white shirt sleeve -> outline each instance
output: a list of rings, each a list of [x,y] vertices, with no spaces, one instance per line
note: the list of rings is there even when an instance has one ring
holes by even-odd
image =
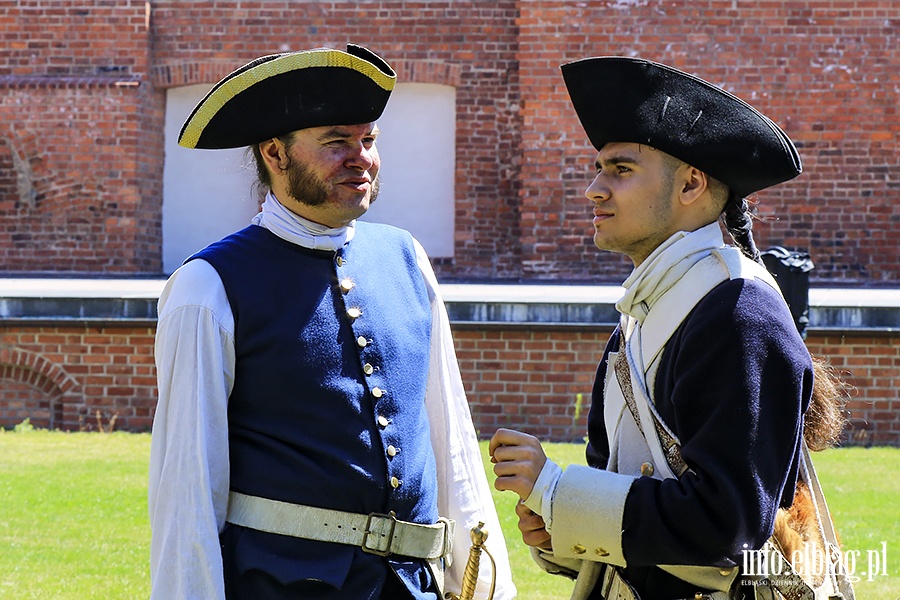
[[[159,600],[202,599],[224,599],[224,579],[218,535],[225,523],[229,485],[227,399],[232,389],[235,363],[233,316],[221,281],[213,266],[201,260],[194,260],[183,266],[171,276],[160,297],[155,349],[159,395],[152,433],[149,476],[149,507],[151,530],[151,598]]]
[[[416,241],[417,259],[425,280],[432,306],[432,325],[429,370],[426,393],[426,402],[431,430],[431,439],[437,465],[439,514],[456,522],[451,566],[445,572],[445,590],[459,593],[471,543],[470,530],[480,522],[484,523],[488,535],[486,546],[496,563],[496,585],[494,599],[507,600],[516,597],[516,589],[513,583],[505,541],[493,501],[455,353],[447,314],[432,267],[424,250]],[[485,599],[491,583],[490,561],[482,555],[476,598]]]
[[[222,282],[211,265],[199,259],[182,266],[169,280],[160,298],[156,345],[159,397],[151,444],[149,498],[151,529],[151,600],[197,598],[224,599],[224,579],[218,535],[225,523],[229,485],[227,403],[233,384],[235,358],[233,317]],[[437,468],[440,515],[457,521],[452,562],[445,575],[445,589],[458,593],[469,552],[471,528],[483,521],[488,532],[487,548],[496,562],[495,600],[508,600],[516,597],[505,542],[489,487],[456,358],[447,315],[431,265],[422,247],[416,242],[418,264],[424,276],[432,306],[432,332],[426,401]],[[476,598],[485,599],[491,580],[490,561],[482,557]]]
[[[552,535],[552,504],[558,482],[562,474],[562,469],[553,461],[547,458],[528,498],[523,501],[524,505],[543,518],[547,532]]]

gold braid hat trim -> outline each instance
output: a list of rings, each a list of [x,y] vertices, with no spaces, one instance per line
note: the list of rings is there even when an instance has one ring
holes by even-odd
[[[232,99],[254,85],[271,77],[302,69],[316,67],[337,67],[348,68],[363,74],[383,89],[389,92],[393,90],[396,82],[396,75],[388,75],[368,61],[343,51],[331,49],[317,49],[308,51],[263,57],[256,60],[257,64],[242,71],[238,70],[227,77],[216,87],[204,99],[184,128],[179,145],[188,148],[196,148],[202,133],[215,115]]]

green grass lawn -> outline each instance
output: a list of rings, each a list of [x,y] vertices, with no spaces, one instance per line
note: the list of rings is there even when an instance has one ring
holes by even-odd
[[[146,477],[150,438],[147,434],[66,433],[39,431],[17,433],[0,431],[0,599],[109,599],[146,598],[149,593],[149,530],[146,503]],[[814,458],[845,548],[856,556],[857,594],[858,600],[897,600],[900,591],[900,529],[900,479],[892,473],[900,457],[900,449],[888,448],[830,450]],[[513,510],[516,499],[512,493],[494,493],[510,553],[514,577],[522,600],[567,599],[572,583],[543,573],[532,562],[527,550],[520,542]],[[569,444],[547,444],[547,454],[563,465],[583,462],[582,446]],[[869,573],[880,557],[886,543],[887,575]]]
[[[149,529],[147,509],[147,470],[150,435],[46,432],[34,431],[26,433],[0,432],[0,598],[31,599],[145,598],[149,596]]]

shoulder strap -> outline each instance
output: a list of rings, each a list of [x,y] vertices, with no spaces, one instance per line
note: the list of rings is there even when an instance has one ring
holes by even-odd
[[[692,266],[672,288],[659,299],[648,314],[642,326],[642,355],[645,367],[649,367],[661,352],[665,345],[693,308],[715,287],[726,280],[745,279],[758,279],[767,283],[781,295],[781,291],[774,279],[764,266],[743,256],[739,249],[728,246],[713,250],[710,255],[702,259]]]
[[[673,477],[679,478],[688,468],[681,456],[679,443],[676,436],[664,423],[653,408],[651,382],[646,380],[644,368],[653,364],[671,336],[698,302],[715,286],[729,278],[729,269],[718,253],[714,252],[694,264],[671,289],[658,300],[649,313],[640,330],[639,340],[635,340],[638,347],[631,350],[641,353],[642,366],[632,365],[624,335],[625,325],[620,328],[620,348],[613,366],[620,389],[632,416],[647,443],[651,453],[660,468],[667,466]],[[635,381],[640,395],[640,405],[635,396]],[[645,431],[641,423],[646,423],[651,431]]]
[[[723,248],[697,263],[676,285],[678,293],[668,293],[654,306],[641,328],[640,350],[647,365],[654,365],[666,343],[697,303],[718,284],[728,279],[755,278],[766,282],[781,295],[780,289],[772,276],[763,266],[742,257],[737,249]],[[620,333],[620,348],[613,366],[620,389],[634,420],[645,439],[655,460],[661,455],[665,458],[665,464],[675,477],[679,478],[689,469],[680,452],[680,443],[652,407],[650,381],[641,397],[647,407],[639,406],[635,394],[632,375],[639,375],[638,381],[645,382],[644,373],[634,373],[634,367],[629,359],[622,327]],[[814,494],[818,519],[831,552],[839,552],[836,538],[824,498],[804,442],[802,463],[803,475]],[[783,589],[798,592],[800,598],[812,598],[813,592],[793,569],[787,568],[782,577]],[[834,589],[839,590],[844,600],[855,600],[854,595],[842,563],[838,557],[839,572],[832,571]],[[767,553],[779,551],[768,541],[761,551]],[[652,422],[653,432],[645,432],[642,423]]]
[[[650,413],[653,431],[645,432],[642,425],[641,413],[636,402],[632,383],[631,370],[626,356],[624,335],[620,339],[620,348],[613,365],[618,383],[627,406],[637,426],[645,439],[654,458],[658,462],[657,456],[663,456],[674,477],[679,478],[689,468],[681,456],[679,443],[663,424],[654,411]]]
[[[743,256],[739,249],[731,247],[723,247],[714,250],[706,257],[697,262],[652,308],[640,329],[640,357],[643,365],[637,369],[627,357],[625,337],[620,337],[620,349],[614,367],[617,379],[630,412],[649,445],[652,454],[657,455],[656,446],[674,475],[679,478],[688,468],[681,455],[678,438],[662,420],[654,409],[652,398],[652,382],[647,380],[644,370],[654,364],[668,341],[697,303],[719,284],[727,280],[756,278],[766,282],[780,294],[777,283],[765,267]],[[634,381],[647,384],[639,390],[642,403],[638,403],[634,388]],[[651,424],[657,435],[646,435],[642,428],[642,422]]]
[[[821,535],[825,542],[827,554],[826,563],[828,570],[827,574],[831,581],[832,589],[837,592],[842,600],[854,600],[855,596],[843,559],[829,510],[810,455],[808,447],[804,439],[802,446],[800,466],[801,476],[811,491],[811,496],[815,507],[817,520]]]

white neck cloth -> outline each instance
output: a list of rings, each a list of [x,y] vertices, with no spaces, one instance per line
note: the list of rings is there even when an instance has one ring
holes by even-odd
[[[330,228],[304,218],[292,212],[279,202],[273,193],[269,191],[259,213],[252,218],[251,223],[265,228],[286,241],[311,249],[331,251],[337,251],[353,238],[355,231],[355,220],[350,222],[347,226],[336,228]]]
[[[640,323],[646,317],[656,300],[668,290],[697,262],[710,255],[712,250],[724,246],[724,241],[717,221],[692,232],[679,231],[660,245],[635,269],[622,285],[627,289],[622,298],[617,302],[616,307],[621,313],[632,317]]]

